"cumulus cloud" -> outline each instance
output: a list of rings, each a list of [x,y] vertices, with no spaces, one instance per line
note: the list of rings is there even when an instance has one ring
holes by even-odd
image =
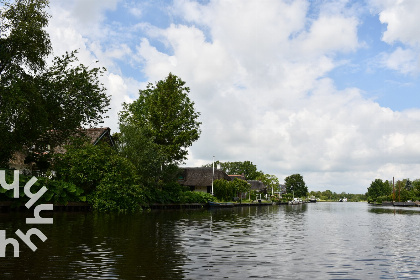
[[[106,123],[116,129],[116,115],[122,102],[136,99],[136,93],[147,81],[154,82],[164,78],[171,72],[183,79],[191,89],[190,97],[195,103],[203,124],[201,137],[189,150],[190,154],[187,166],[197,166],[211,162],[213,156],[222,161],[238,161],[251,160],[265,173],[277,175],[281,182],[286,176],[296,173],[302,174],[310,189],[355,192],[363,193],[374,178],[388,179],[393,176],[416,178],[419,165],[415,162],[420,155],[420,110],[396,112],[364,97],[364,93],[358,88],[337,89],[329,73],[343,62],[336,59],[337,55],[355,53],[361,46],[358,36],[359,17],[348,1],[325,1],[315,10],[309,1],[229,1],[217,0],[202,2],[183,0],[175,0],[170,9],[173,22],[167,26],[157,26],[141,20],[142,16],[139,11],[137,24],[126,29],[127,33],[119,34],[108,25],[99,25],[104,19],[104,9],[115,9],[116,0],[98,8],[94,29],[99,28],[107,35],[90,35],[92,31],[81,30],[71,10],[60,10],[59,4],[54,12],[63,15],[51,26],[54,47],[65,48],[64,40],[81,49],[83,61],[98,59],[111,69],[104,81],[113,97],[111,117]],[[405,73],[411,73],[418,67],[417,40],[413,30],[408,31],[414,38],[396,31],[399,27],[390,14],[402,16],[393,0],[375,6],[382,22],[388,25],[382,39],[388,43],[401,41],[411,47],[397,49],[381,56],[383,66]],[[125,77],[119,69],[119,60],[139,63],[147,80],[137,80]],[[416,4],[409,1],[397,1],[412,5],[410,13],[415,13]],[[134,40],[133,45],[124,40],[115,40],[124,36]]]
[[[383,35],[383,40],[388,43],[391,44],[397,41],[414,46],[419,46],[420,40],[420,35],[418,31],[418,15],[420,12],[420,2],[415,0],[403,0],[399,1],[373,1],[377,9],[380,9],[379,18],[382,24],[387,24],[387,28]]]
[[[411,49],[403,49],[399,47],[391,53],[384,53],[382,56],[382,62],[385,67],[394,70],[398,71],[404,74],[409,74],[418,72],[420,68],[420,58],[418,53]]]
[[[49,32],[55,56],[63,55],[66,51],[78,50],[78,61],[86,66],[93,67],[103,66],[108,70],[102,78],[101,76],[101,81],[107,89],[107,92],[111,99],[110,109],[106,116],[104,125],[110,127],[114,132],[118,130],[118,113],[122,108],[122,102],[131,102],[137,97],[137,93],[142,83],[129,77],[124,77],[118,63],[119,60],[128,59],[133,51],[123,42],[116,42],[107,38],[104,42],[104,34],[113,34],[107,25],[100,26],[104,19],[104,11],[116,8],[117,0],[97,1],[81,1],[77,0],[64,2],[60,1],[51,1],[50,12],[52,15],[47,31]]]
[[[406,48],[398,48],[392,52],[384,54],[384,66],[390,69],[398,71],[404,74],[417,74],[420,69],[419,57],[420,49],[420,35],[418,31],[418,15],[420,12],[420,2],[413,0],[403,0],[399,1],[373,1],[372,4],[375,10],[379,15],[379,19],[382,24],[386,24],[386,29],[382,36],[382,40],[389,44],[401,43],[405,45]]]

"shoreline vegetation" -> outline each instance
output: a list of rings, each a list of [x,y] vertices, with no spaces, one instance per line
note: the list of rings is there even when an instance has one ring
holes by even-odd
[[[219,189],[215,188],[215,196],[205,193],[189,191],[184,187],[176,183],[160,188],[162,189],[140,187],[140,185],[122,185],[128,181],[120,182],[121,178],[115,173],[106,172],[113,175],[112,180],[101,170],[97,170],[102,176],[99,181],[99,187],[93,186],[93,179],[101,176],[90,170],[83,177],[79,172],[76,178],[83,178],[82,182],[73,179],[73,183],[63,181],[61,177],[56,176],[52,178],[44,177],[37,177],[37,181],[31,188],[31,192],[35,193],[44,186],[49,190],[39,199],[38,204],[53,203],[57,209],[64,210],[67,206],[71,209],[87,209],[99,212],[139,212],[149,209],[167,209],[200,208],[208,207],[209,201],[225,203],[229,203],[233,206],[260,206],[276,204],[287,204],[291,199],[291,194],[285,194],[280,198],[274,196],[259,200],[257,192],[251,190],[251,199],[233,199],[234,195],[238,194],[234,188],[231,189],[231,196],[225,193],[216,194]],[[0,206],[2,210],[6,207],[18,210],[22,208],[28,199],[24,194],[24,186],[31,179],[32,175],[19,174],[19,199],[13,199],[13,190],[0,189]],[[1,176],[5,176],[6,183],[11,184],[15,179],[13,170],[2,170]],[[331,199],[317,199],[317,202],[326,202],[339,201],[339,195],[331,192]],[[349,201],[362,201],[363,195],[345,194],[350,197]],[[97,152],[101,151],[106,154],[111,151],[103,150],[98,148]],[[78,166],[82,168],[84,164],[81,160]],[[68,156],[73,156],[70,148]],[[232,181],[233,188],[237,182]],[[311,196],[307,196],[306,203]],[[92,152],[95,157],[99,155]],[[83,183],[83,188],[78,186]],[[90,145],[89,149],[94,148]],[[112,171],[120,170],[117,168]]]
[[[237,203],[246,202],[245,198],[255,201],[263,195],[267,195],[266,200],[276,203],[285,203],[294,199],[312,196],[322,200],[337,201],[346,197],[348,201],[363,201],[376,202],[419,199],[420,181],[398,183],[398,197],[389,184],[377,181],[370,187],[366,195],[345,193],[337,194],[328,190],[323,192],[309,192],[301,174],[294,174],[284,178],[284,185],[280,185],[277,177],[257,170],[256,166],[249,161],[239,162],[220,162],[223,171],[245,177],[228,181],[214,181],[214,194],[192,191],[195,186],[187,187],[179,184],[179,167],[187,160],[188,149],[201,135],[200,112],[196,111],[195,104],[189,97],[190,89],[182,79],[171,73],[163,79],[139,89],[138,98],[131,103],[123,103],[122,109],[118,114],[119,132],[109,137],[109,143],[92,143],[80,133],[87,128],[96,129],[104,120],[110,104],[110,98],[101,80],[106,70],[101,67],[91,67],[78,63],[77,51],[68,51],[50,61],[49,57],[53,54],[50,38],[45,28],[48,24],[50,16],[47,12],[48,0],[31,1],[6,1],[0,19],[3,24],[1,41],[0,94],[0,169],[8,184],[14,182],[14,173],[10,168],[17,154],[21,154],[22,164],[28,166],[27,171],[20,167],[13,167],[26,172],[19,175],[20,196],[16,200],[12,190],[0,188],[0,202],[9,201],[17,207],[27,201],[23,188],[34,174],[38,179],[31,189],[34,194],[45,185],[48,190],[37,202],[64,205],[71,203],[87,203],[97,212],[139,212],[155,204],[183,204],[233,201]],[[266,189],[252,189],[247,180],[259,180]]]

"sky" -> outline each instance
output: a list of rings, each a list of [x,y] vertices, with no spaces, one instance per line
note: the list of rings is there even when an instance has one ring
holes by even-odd
[[[175,0],[171,1],[159,0],[51,0],[49,11],[52,16],[48,28],[55,56],[77,48],[80,62],[88,66],[103,66],[108,69],[102,80],[111,98],[111,109],[104,124],[114,132],[118,132],[118,115],[123,103],[137,99],[139,90],[168,76],[170,72],[182,79],[191,90],[189,95],[200,115],[202,133],[200,139],[190,147],[186,166],[200,166],[213,161],[251,161],[264,173],[276,175],[282,183],[285,177],[298,173],[302,175],[310,191],[329,190],[339,193],[365,193],[371,182],[378,178],[385,180],[419,179],[420,175],[420,35],[419,29],[420,0],[374,0],[370,1],[322,0]]]

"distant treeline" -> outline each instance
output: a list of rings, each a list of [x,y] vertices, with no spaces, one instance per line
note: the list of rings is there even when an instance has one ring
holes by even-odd
[[[382,201],[398,201],[402,202],[411,201],[416,201],[420,200],[420,178],[413,181],[406,179],[394,181],[388,180],[384,181],[381,179],[375,179],[371,184],[366,195],[367,195],[368,202],[382,203]]]
[[[355,202],[362,201],[367,201],[367,197],[366,194],[352,194],[344,192],[340,193],[333,192],[329,190],[325,190],[327,191],[313,191],[309,192],[309,196],[313,196],[323,201],[338,201],[343,198],[347,198],[347,201]]]

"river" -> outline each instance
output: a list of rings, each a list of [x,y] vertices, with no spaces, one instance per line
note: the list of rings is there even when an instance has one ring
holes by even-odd
[[[281,206],[241,207],[228,209],[155,211],[133,215],[118,215],[87,213],[53,213],[54,225],[36,225],[48,238],[44,243],[34,235],[31,240],[38,248],[34,253],[21,241],[19,258],[14,258],[11,244],[7,246],[6,257],[0,259],[1,279],[262,279],[420,279],[420,208],[402,208],[370,206],[366,203],[319,203],[291,206]],[[14,233],[18,228],[25,232],[33,226],[26,225],[23,213],[0,213],[0,229],[5,230],[7,237],[18,238]]]

